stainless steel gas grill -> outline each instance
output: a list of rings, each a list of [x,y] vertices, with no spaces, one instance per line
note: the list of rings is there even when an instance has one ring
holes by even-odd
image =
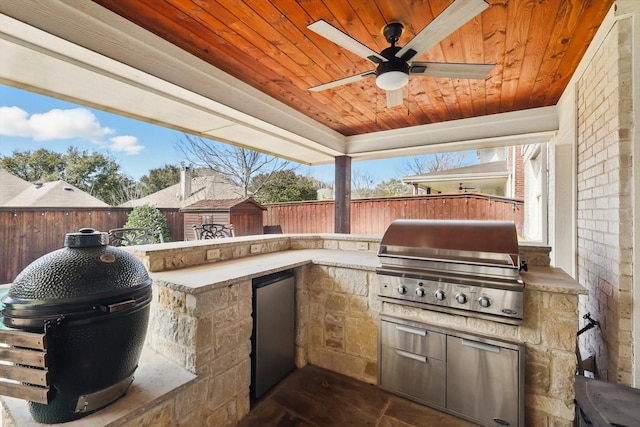
[[[524,283],[520,277],[520,269],[527,266],[520,262],[516,229],[514,223],[499,221],[431,220],[396,220],[387,229],[381,241],[378,255],[381,263],[377,270],[380,281],[379,295],[381,299],[421,307],[427,309],[492,320],[510,324],[523,324],[523,297]]]
[[[523,324],[524,284],[520,277],[519,250],[515,225],[508,222],[482,221],[397,220],[390,225],[382,238],[378,255],[381,263],[377,270],[380,284],[379,299],[392,303],[516,325]],[[525,348],[523,344],[480,335],[473,331],[428,324],[390,314],[384,311],[380,315],[379,354],[379,386],[386,390],[487,427],[507,426],[524,427],[524,372]]]

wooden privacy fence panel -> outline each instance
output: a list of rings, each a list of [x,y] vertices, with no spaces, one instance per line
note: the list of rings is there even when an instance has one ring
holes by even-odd
[[[89,227],[105,232],[113,228],[121,228],[126,222],[130,208],[0,208],[0,284],[12,282],[18,274],[30,263],[41,256],[52,251],[63,247],[65,234],[71,232],[77,232],[80,228]],[[176,209],[160,209],[167,219],[168,225],[172,240],[183,240],[183,223],[182,214]]]
[[[270,226],[281,225],[284,233],[292,234],[305,233],[333,233],[335,221],[335,205],[333,201],[314,201],[310,202],[295,202],[265,205],[268,209],[263,212],[263,222],[264,226]]]
[[[396,219],[463,219],[486,220],[505,220],[515,222],[519,234],[521,234],[524,217],[523,201],[514,199],[471,193],[462,194],[430,195],[358,199],[351,201],[351,233],[381,236],[392,221]],[[335,205],[333,201],[312,201],[308,202],[269,204],[264,214],[264,225],[280,225],[284,233],[333,233],[335,229]]]

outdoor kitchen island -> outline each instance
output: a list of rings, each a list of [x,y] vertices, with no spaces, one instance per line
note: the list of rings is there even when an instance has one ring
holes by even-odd
[[[380,241],[378,237],[335,234],[321,235],[268,235],[193,242],[178,242],[129,248],[146,265],[154,282],[151,315],[146,347],[169,359],[179,369],[195,374],[195,378],[179,385],[180,393],[168,392],[170,399],[157,399],[144,405],[144,410],[122,415],[110,425],[194,425],[233,426],[249,412],[250,363],[252,322],[251,283],[252,278],[292,268],[296,276],[297,323],[296,328],[296,366],[301,367],[308,363],[373,384],[377,384],[379,315],[384,314],[422,323],[522,344],[526,347],[525,380],[525,424],[535,426],[572,426],[575,360],[574,350],[578,321],[578,296],[587,292],[562,271],[547,266],[549,247],[521,247],[530,270],[521,274],[525,284],[525,316],[522,325],[511,325],[384,302],[378,298],[378,278],[374,268],[380,263],[376,254]],[[5,425],[35,425],[10,422],[20,408],[14,401],[9,408],[4,401]],[[111,411],[111,407],[76,422],[90,422],[93,417]],[[129,399],[128,395],[121,399],[120,407]]]

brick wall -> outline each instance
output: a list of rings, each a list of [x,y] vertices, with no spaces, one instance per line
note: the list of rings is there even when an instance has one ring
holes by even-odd
[[[601,322],[600,330],[590,331],[581,338],[581,348],[584,356],[595,354],[601,378],[630,386],[632,378],[632,238],[633,234],[632,213],[632,173],[630,129],[632,125],[632,72],[631,37],[633,28],[631,18],[621,18],[612,28],[589,65],[577,81],[577,217],[578,280],[591,292],[588,297],[582,298],[580,306],[581,315],[590,312]]]

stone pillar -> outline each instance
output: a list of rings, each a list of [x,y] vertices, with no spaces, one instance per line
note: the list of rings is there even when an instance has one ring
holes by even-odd
[[[350,233],[351,191],[351,158],[348,156],[340,156],[335,158],[335,232],[348,234]]]

